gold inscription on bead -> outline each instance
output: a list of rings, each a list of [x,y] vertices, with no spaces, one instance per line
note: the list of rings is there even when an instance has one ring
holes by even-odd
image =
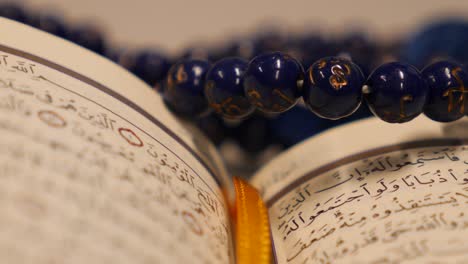
[[[182,83],[186,81],[187,79],[187,73],[185,71],[183,66],[181,65],[177,68],[176,77],[176,82],[178,83]]]
[[[399,101],[399,107],[400,105],[399,112],[398,114],[397,114],[390,111],[383,111],[383,116],[385,120],[389,120],[393,122],[399,122],[403,121],[408,118],[408,117],[405,110],[405,103],[410,102],[413,100],[413,99],[412,95],[408,94],[403,96],[402,96]]]
[[[261,98],[261,96],[259,92],[254,90],[249,90],[247,93],[248,96],[253,100],[255,105],[260,108],[263,108],[263,104],[259,101]]]
[[[323,69],[327,64],[328,63],[324,60],[320,60],[318,63],[318,69]]]
[[[230,97],[224,100],[220,103],[211,103],[210,105],[212,109],[214,109],[215,112],[219,114],[223,114],[224,112],[228,115],[234,115],[242,113],[240,107],[234,104],[232,104],[234,98]],[[213,81],[209,81],[206,85],[206,94],[209,98],[210,100],[208,101],[214,101],[211,90],[214,89],[214,83]]]
[[[309,72],[309,76],[310,82],[314,85],[315,85],[315,81],[313,75],[313,73],[312,68]]]
[[[340,89],[348,84],[348,82],[346,78],[346,75],[350,75],[349,74],[347,69],[345,73],[345,71],[341,66],[341,65],[336,64],[338,65],[333,65],[331,69],[332,74],[329,78],[329,81],[332,86],[335,90],[339,90]]]
[[[448,97],[449,99],[448,105],[448,109],[447,109],[449,113],[453,111],[455,108],[459,108],[459,111],[462,115],[465,111],[466,93],[467,95],[468,91],[465,86],[463,81],[458,74],[461,70],[460,66],[455,68],[451,70],[451,72],[458,84],[458,86],[452,87],[447,90],[443,95],[444,97]],[[460,93],[460,95],[457,100],[453,97],[455,97],[454,93]]]
[[[292,100],[280,90],[278,89],[274,89],[272,92],[273,94],[278,96],[285,101],[290,104],[294,104],[294,101]]]

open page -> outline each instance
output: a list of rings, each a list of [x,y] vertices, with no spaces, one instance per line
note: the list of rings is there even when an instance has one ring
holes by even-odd
[[[212,161],[218,159],[212,147],[200,138],[196,138],[177,122],[165,108],[160,97],[142,82],[111,62],[75,45],[23,25],[0,18],[0,180],[0,258],[3,263],[231,263],[233,256],[231,234],[224,195],[227,181],[220,164]]]
[[[468,263],[468,118],[449,124],[439,124],[422,116],[406,124],[396,125],[388,124],[374,118],[357,122],[327,131],[287,151],[260,170],[251,182],[261,191],[269,210],[275,256],[278,263]]]

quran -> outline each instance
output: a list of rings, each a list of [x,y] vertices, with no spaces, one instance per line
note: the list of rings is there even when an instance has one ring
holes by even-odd
[[[248,260],[257,259],[257,263],[341,263],[468,263],[468,118],[447,124],[433,122],[422,116],[407,124],[392,125],[370,118],[326,131],[289,149],[265,164],[247,181],[232,179],[216,149],[196,129],[175,117],[168,111],[159,95],[127,71],[108,60],[69,42],[12,21],[0,18],[0,180],[0,258],[3,263],[255,263]]]

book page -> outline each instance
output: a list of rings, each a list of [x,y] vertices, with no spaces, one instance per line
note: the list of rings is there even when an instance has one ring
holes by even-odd
[[[166,110],[160,97],[141,81],[111,62],[75,45],[23,25],[0,19],[0,134],[0,232],[0,258],[3,263],[232,263],[233,254],[230,224],[224,193],[230,191],[227,178],[213,147],[201,137],[195,137]]]
[[[394,125],[373,118],[356,122],[327,131],[289,150],[261,169],[251,182],[261,191],[269,210],[276,263],[468,263],[468,123],[466,118],[450,124],[439,124],[422,116],[406,124]]]

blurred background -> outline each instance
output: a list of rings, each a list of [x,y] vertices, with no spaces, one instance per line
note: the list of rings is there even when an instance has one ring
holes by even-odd
[[[190,1],[174,0],[163,1],[159,0],[31,0],[27,1],[15,0],[9,2],[23,3],[34,8],[63,15],[72,22],[93,21],[105,30],[110,38],[120,43],[139,46],[155,46],[172,51],[184,48],[194,43],[223,39],[253,30],[261,30],[261,24],[271,24],[295,30],[319,30],[323,32],[348,32],[357,28],[363,28],[368,32],[383,38],[390,38],[416,29],[422,24],[439,17],[459,15],[466,17],[468,13],[468,1],[460,0],[398,0],[386,1],[364,0],[336,0],[332,1],[302,0],[279,1],[271,0],[237,0],[233,1],[207,0]]]

